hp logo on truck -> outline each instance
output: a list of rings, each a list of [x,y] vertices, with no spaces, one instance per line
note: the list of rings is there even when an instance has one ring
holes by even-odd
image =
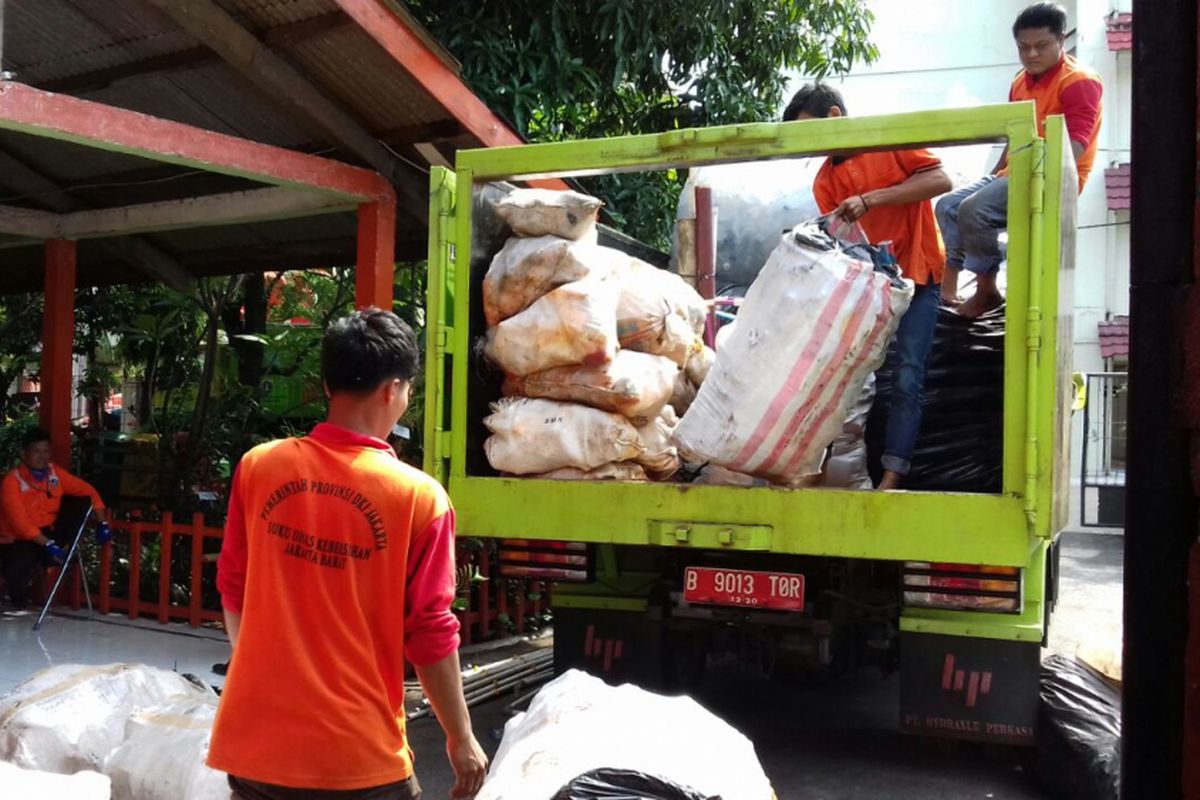
[[[959,695],[965,694],[965,704],[967,708],[974,708],[977,703],[979,696],[990,694],[992,681],[992,671],[973,671],[967,672],[962,669],[956,669],[955,661],[956,657],[952,654],[946,654],[944,661],[941,686],[944,691]]]

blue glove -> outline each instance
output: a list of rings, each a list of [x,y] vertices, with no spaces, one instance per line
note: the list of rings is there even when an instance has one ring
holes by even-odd
[[[100,522],[95,529],[96,543],[102,546],[108,543],[112,540],[113,536],[112,532],[109,526],[106,522]]]
[[[49,541],[45,546],[46,553],[58,562],[61,563],[65,562],[67,554],[58,544],[53,541]]]

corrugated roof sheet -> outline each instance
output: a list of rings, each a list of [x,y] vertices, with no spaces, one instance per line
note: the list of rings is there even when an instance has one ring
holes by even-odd
[[[1129,353],[1129,318],[1125,316],[1117,316],[1112,319],[1099,322],[1098,327],[1102,357],[1106,359],[1117,357],[1127,357]]]
[[[1131,209],[1131,182],[1132,178],[1131,167],[1129,162],[1105,169],[1105,185],[1109,211],[1127,211]]]
[[[1132,30],[1133,20],[1133,13],[1115,13],[1107,19],[1107,32],[1108,47],[1110,51],[1122,51],[1131,50],[1133,45],[1133,34]]]

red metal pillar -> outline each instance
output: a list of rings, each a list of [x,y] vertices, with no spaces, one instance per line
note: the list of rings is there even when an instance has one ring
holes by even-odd
[[[697,186],[695,190],[695,237],[697,288],[700,295],[706,300],[712,301],[716,295],[716,230],[717,220],[712,201],[712,188]],[[714,308],[710,306],[705,333],[705,343],[710,347],[715,347],[716,322]]]
[[[72,378],[72,359],[74,324],[74,308],[76,277],[76,245],[74,241],[48,240],[45,244],[45,275],[43,328],[41,361],[40,422],[50,435],[54,462],[63,465],[70,465],[70,418],[73,393]]]
[[[357,309],[373,306],[386,310],[392,310],[395,266],[395,240],[396,208],[393,200],[364,203],[358,207],[357,257],[355,303]]]

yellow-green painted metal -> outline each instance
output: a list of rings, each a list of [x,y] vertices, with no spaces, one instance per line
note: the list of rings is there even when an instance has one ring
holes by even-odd
[[[1022,586],[1023,594],[1022,608],[1020,614],[1006,614],[952,611],[938,609],[906,608],[901,617],[901,630],[905,632],[923,633],[1029,642],[1041,642],[1044,636],[1046,617],[1045,599],[1046,591],[1046,559],[1050,545],[1049,540],[1038,537],[1034,541],[1023,576]]]
[[[431,168],[430,181],[429,241],[426,298],[426,355],[425,374],[426,404],[424,418],[424,467],[426,472],[445,484],[447,480],[450,443],[446,424],[449,383],[447,379],[448,360],[452,353],[454,296],[452,291],[455,261],[453,221],[455,196],[454,173],[446,168],[436,166]]]
[[[1059,315],[1044,307],[1057,300],[1058,238],[1065,233],[1059,214],[1061,197],[1048,195],[1063,179],[1047,180],[1046,150],[1037,135],[1033,105],[1024,103],[880,116],[732,126],[607,139],[458,152],[454,190],[458,202],[453,224],[458,268],[447,283],[445,314],[463,324],[447,324],[446,350],[462,355],[470,352],[469,312],[472,191],[480,182],[566,176],[906,147],[996,141],[1007,142],[1010,166],[1003,479],[1001,494],[888,493],[698,487],[657,484],[558,482],[467,476],[467,357],[452,358],[448,485],[463,535],[756,551],[882,559],[908,559],[1029,567],[1032,536],[1055,532],[1051,499],[1067,487],[1053,481],[1053,459],[1066,455],[1048,444],[1054,439],[1045,431],[1059,396],[1059,377],[1049,372],[1041,351],[1057,352]],[[690,524],[698,536],[682,542],[674,532]],[[1057,123],[1048,126],[1049,136],[1060,130]],[[434,180],[448,194],[450,183]]]

